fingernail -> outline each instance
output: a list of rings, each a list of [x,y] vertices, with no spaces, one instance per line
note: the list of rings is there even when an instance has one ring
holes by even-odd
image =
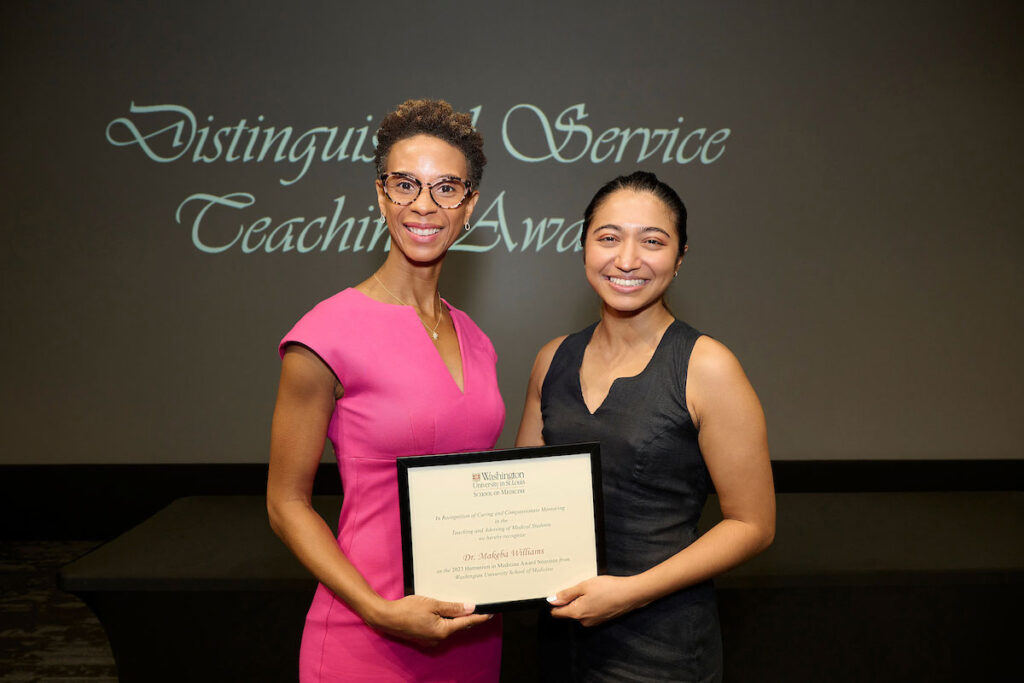
[[[468,611],[472,612],[475,608],[475,604],[471,603],[463,603],[463,608]]]
[[[557,595],[553,595],[546,598],[546,599],[549,603],[553,603],[557,601],[558,600]]]

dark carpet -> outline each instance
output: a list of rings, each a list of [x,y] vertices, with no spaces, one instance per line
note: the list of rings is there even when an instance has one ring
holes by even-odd
[[[117,677],[114,661],[102,626],[86,605],[75,597],[56,588],[56,574],[60,567],[93,549],[99,543],[86,541],[0,541],[0,681],[26,683],[116,683]]]

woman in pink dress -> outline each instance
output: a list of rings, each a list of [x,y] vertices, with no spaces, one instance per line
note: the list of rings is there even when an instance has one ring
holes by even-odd
[[[445,101],[409,100],[381,121],[376,152],[378,204],[390,232],[391,248],[383,265],[368,279],[318,304],[281,340],[282,370],[272,429],[267,501],[271,526],[320,582],[307,617],[300,649],[301,683],[345,681],[498,681],[500,665],[500,620],[474,613],[474,605],[439,601],[425,596],[404,596],[395,457],[493,448],[503,426],[504,407],[496,382],[496,356],[490,341],[466,315],[439,297],[438,282],[444,257],[475,209],[485,158],[480,137],[467,114],[455,113]],[[345,493],[336,536],[309,503],[325,437],[333,444]]]

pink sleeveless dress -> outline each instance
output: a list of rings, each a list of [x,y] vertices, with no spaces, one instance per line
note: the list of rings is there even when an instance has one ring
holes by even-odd
[[[403,596],[403,575],[395,458],[401,456],[492,449],[501,431],[505,412],[495,376],[496,354],[490,341],[465,313],[446,305],[457,332],[463,365],[464,391],[460,391],[412,307],[377,302],[355,289],[347,289],[313,307],[280,342],[280,353],[290,343],[302,344],[317,354],[340,380],[345,394],[337,403],[327,431],[336,454],[345,496],[338,524],[338,544],[347,557],[380,595],[393,600]],[[437,647],[423,647],[376,632],[321,584],[317,589],[306,620],[300,651],[300,682],[305,683],[332,683],[338,681],[498,681],[501,655],[500,618],[455,634]]]

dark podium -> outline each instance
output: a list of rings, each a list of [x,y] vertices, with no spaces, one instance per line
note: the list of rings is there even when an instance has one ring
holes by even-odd
[[[777,541],[765,554],[718,579],[727,681],[999,681],[1016,672],[1024,592],[1024,492],[779,494]],[[122,683],[165,681],[295,681],[300,630],[316,583],[269,529],[262,496],[182,497],[144,523],[61,570],[61,588],[82,597],[106,628]],[[534,681],[537,677],[532,612],[507,614],[502,681]],[[340,498],[316,498],[315,505],[328,521],[336,520]],[[717,517],[717,501],[709,502],[705,527]]]

